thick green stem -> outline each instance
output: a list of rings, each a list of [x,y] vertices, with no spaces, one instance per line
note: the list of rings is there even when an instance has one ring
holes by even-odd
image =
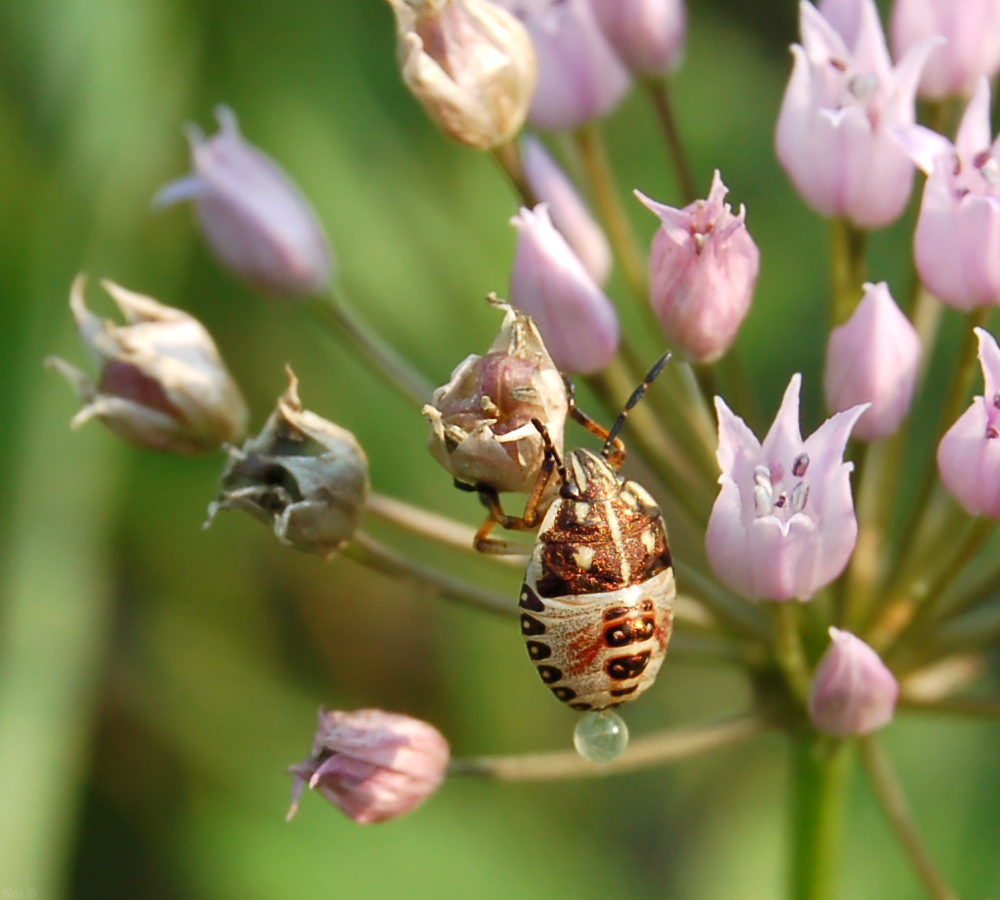
[[[831,900],[835,896],[836,874],[842,831],[846,780],[848,772],[849,755],[845,743],[815,734],[811,729],[794,738],[793,757],[793,783],[791,797],[791,845],[790,900]]]
[[[865,249],[867,233],[843,218],[834,218],[831,222],[831,320],[834,327],[847,322],[861,298],[861,288],[866,279]]]
[[[775,639],[775,653],[792,693],[803,706],[807,703],[810,684],[810,671],[804,652],[799,624],[799,603],[793,600],[785,602],[774,602],[770,604],[774,621]]]
[[[432,384],[331,292],[328,296],[312,302],[311,307],[327,327],[347,342],[350,346],[375,373],[384,379],[419,407],[430,402],[433,391]]]
[[[516,138],[493,150],[493,156],[507,177],[511,185],[519,196],[523,204],[529,208],[533,208],[539,203],[539,199],[532,188],[525,172],[519,146]]]
[[[669,82],[665,76],[647,78],[643,84],[650,99],[663,133],[667,149],[677,178],[684,204],[690,204],[699,198],[691,168],[684,149],[677,124],[673,106]]]
[[[625,210],[600,131],[595,124],[591,123],[580,127],[573,135],[581,162],[599,214],[630,289],[639,303],[644,306],[648,306],[648,283],[645,259]]]

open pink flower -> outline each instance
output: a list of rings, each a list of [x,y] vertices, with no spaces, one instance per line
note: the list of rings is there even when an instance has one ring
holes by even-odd
[[[983,77],[965,112],[953,146],[946,138],[919,125],[897,131],[897,136],[921,169],[928,173],[914,239],[914,252],[917,269],[926,288],[942,301],[963,311],[1000,302],[1000,139],[991,144],[989,83]]]
[[[984,379],[983,395],[974,397],[971,405],[945,434],[938,447],[937,460],[941,479],[947,489],[970,514],[983,514],[995,519],[1000,519],[1000,350],[994,337],[986,331],[978,327],[975,331],[979,341],[979,357]]]
[[[291,806],[287,816],[290,820],[297,811],[302,789],[308,785],[360,824],[376,823],[403,815],[421,803],[436,790],[445,776],[450,754],[447,741],[434,727],[417,719],[376,709],[325,712],[322,707],[310,756],[287,770],[294,776]]]
[[[937,41],[933,38],[914,47],[893,70],[874,0],[861,0],[856,40],[849,46],[835,28],[809,3],[800,3],[801,45],[793,45],[794,68],[784,96],[776,133],[776,148],[780,161],[803,199],[824,216],[844,216],[863,228],[884,227],[896,219],[904,210],[912,186],[913,166],[892,135],[893,129],[913,125],[915,92],[924,62]]]
[[[851,430],[868,405],[859,405],[831,417],[804,442],[799,431],[799,399],[801,375],[792,376],[780,409],[762,445],[719,396],[715,399],[719,423],[718,459],[722,472],[719,481],[722,487],[711,513],[706,536],[707,557],[718,579],[750,600],[807,600],[841,573],[853,550],[858,531],[848,473],[854,468],[842,458]]]

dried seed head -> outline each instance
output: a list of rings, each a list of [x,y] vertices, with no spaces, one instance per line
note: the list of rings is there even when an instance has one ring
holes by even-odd
[[[242,509],[273,528],[277,539],[302,551],[329,556],[352,537],[360,519],[369,489],[368,464],[364,451],[350,432],[303,408],[297,392],[298,381],[289,367],[289,386],[259,435],[246,441],[241,448],[231,447],[219,497],[209,507],[206,528],[219,510]]]
[[[490,302],[506,314],[497,338],[484,356],[470,355],[454,371],[448,384],[436,389],[432,403],[422,409],[431,427],[428,445],[433,455],[456,479],[466,484],[490,486],[499,491],[528,492],[534,486],[544,455],[544,441],[531,421],[534,417],[544,424],[558,452],[562,452],[565,421],[568,409],[566,386],[531,319],[491,295]]]
[[[87,309],[84,299],[85,278],[80,274],[71,288],[70,305],[84,346],[99,372],[96,380],[62,360],[50,357],[45,363],[60,372],[75,389],[83,406],[71,422],[74,429],[95,417],[125,440],[144,448],[187,454],[211,452],[243,436],[248,412],[238,387],[226,368],[208,331],[193,316],[104,280],[102,284],[120,308],[128,324],[121,326],[102,320]]]

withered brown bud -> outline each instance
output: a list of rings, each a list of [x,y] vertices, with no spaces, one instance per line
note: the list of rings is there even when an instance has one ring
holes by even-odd
[[[71,422],[75,429],[94,417],[124,439],[140,447],[189,454],[211,452],[244,435],[247,416],[246,405],[235,382],[225,366],[207,329],[192,316],[105,280],[102,284],[121,310],[128,324],[118,325],[103,320],[88,310],[84,300],[85,277],[81,275],[74,280],[69,301],[82,340],[99,373],[94,379],[63,360],[51,357],[45,363],[60,372],[73,386],[83,406]]]
[[[231,447],[219,497],[209,507],[206,528],[219,510],[242,509],[264,523],[271,525],[278,540],[305,552],[329,556],[350,539],[358,525],[369,491],[368,460],[352,433],[301,407],[295,374],[288,368],[289,385],[260,434],[247,440],[241,448]]]
[[[544,455],[544,441],[531,419],[543,422],[556,449],[562,453],[568,402],[566,387],[531,318],[491,295],[489,302],[506,314],[500,332],[485,356],[470,355],[453,372],[449,383],[435,390],[433,402],[422,409],[430,425],[429,447],[435,458],[459,481],[474,486],[487,486],[506,492],[529,492],[535,484]]]

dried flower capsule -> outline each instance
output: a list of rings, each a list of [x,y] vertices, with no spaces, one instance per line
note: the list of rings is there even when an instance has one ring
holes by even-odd
[[[992,79],[1000,68],[1000,0],[895,0],[892,12],[891,31],[892,47],[897,58],[902,56],[913,46],[930,36],[941,35],[947,40],[935,49],[923,72],[918,93],[921,97],[938,99],[957,94],[970,95],[981,77]]]
[[[811,684],[808,707],[811,720],[818,729],[839,737],[866,734],[884,726],[892,719],[899,691],[898,681],[873,649],[851,633],[830,627],[831,645],[821,660]]]
[[[588,0],[495,0],[523,21],[531,37],[538,59],[538,83],[531,101],[528,117],[530,124],[539,129],[564,130],[575,128],[591,120],[610,114],[623,98],[631,83],[630,76],[598,25]]]
[[[487,0],[388,0],[396,16],[399,58],[404,82],[442,131],[453,140],[482,150],[493,149],[511,140],[522,127],[536,82],[536,59],[530,36],[516,17]]]
[[[982,514],[994,519],[1000,519],[1000,348],[992,334],[978,327],[975,331],[978,338],[978,353],[984,380],[983,395],[975,396],[970,406],[949,429],[940,441],[937,452],[937,462],[942,482],[955,499],[972,515]]]
[[[619,343],[620,331],[614,306],[588,272],[560,232],[554,227],[545,204],[541,203],[532,210],[524,208],[510,222],[520,231],[510,279],[511,303],[533,317],[558,368],[569,373],[592,373],[604,368],[614,356]]]
[[[194,173],[165,186],[154,198],[154,206],[163,207],[193,198],[198,221],[207,243],[227,268],[260,289],[285,297],[309,296],[323,291],[330,280],[332,268],[330,253],[321,225],[304,197],[284,172],[272,160],[242,137],[233,111],[222,105],[215,110],[221,131],[208,140],[196,126],[188,127]]]
[[[278,540],[303,551],[329,556],[352,537],[360,519],[369,489],[368,463],[364,451],[350,432],[301,407],[295,374],[288,368],[289,385],[259,435],[246,441],[241,448],[231,447],[219,497],[209,507],[206,528],[219,510],[241,509],[272,527]]]
[[[855,437],[869,442],[896,432],[909,410],[913,397],[921,346],[917,331],[895,303],[885,282],[866,285],[864,296],[848,322],[832,331],[828,341],[824,379],[824,386],[828,407],[834,411],[844,411],[860,403],[870,402],[870,407],[860,418],[853,431]]]
[[[750,307],[759,269],[759,250],[745,226],[746,209],[741,207],[738,215],[733,215],[730,206],[724,203],[727,189],[716,169],[708,198],[678,209],[657,202],[636,191],[637,198],[661,220],[650,250],[650,300],[668,340],[694,362],[711,363],[721,357],[731,345]]]
[[[123,313],[128,325],[118,326],[102,320],[87,309],[84,300],[85,276],[77,276],[71,289],[70,304],[83,344],[100,372],[96,381],[61,359],[49,358],[46,363],[66,377],[84,405],[71,422],[74,429],[95,417],[121,437],[140,447],[186,454],[211,452],[244,435],[248,411],[238,387],[226,368],[208,331],[192,316],[107,281],[101,282]]]
[[[544,440],[530,420],[536,418],[543,422],[557,450],[562,453],[568,402],[565,384],[531,319],[491,295],[490,302],[506,314],[499,333],[485,356],[470,355],[455,369],[448,384],[435,390],[433,402],[422,409],[430,425],[429,447],[435,459],[461,483],[494,487],[497,491],[530,492],[536,481],[544,455]]]
[[[716,397],[719,431],[720,492],[713,507],[707,529],[706,550],[712,569],[722,582],[749,600],[807,600],[841,574],[851,555],[858,535],[849,478],[853,465],[842,460],[851,430],[868,405],[860,405],[831,417],[803,442],[799,427],[800,374],[792,376],[780,409],[762,444],[720,397]]]
[[[287,819],[291,819],[297,811],[302,790],[307,785],[360,824],[372,824],[396,818],[410,811],[434,793],[444,778],[451,753],[447,741],[434,726],[408,716],[371,709],[326,712],[321,708],[310,756],[287,770],[293,777],[292,800]]]

